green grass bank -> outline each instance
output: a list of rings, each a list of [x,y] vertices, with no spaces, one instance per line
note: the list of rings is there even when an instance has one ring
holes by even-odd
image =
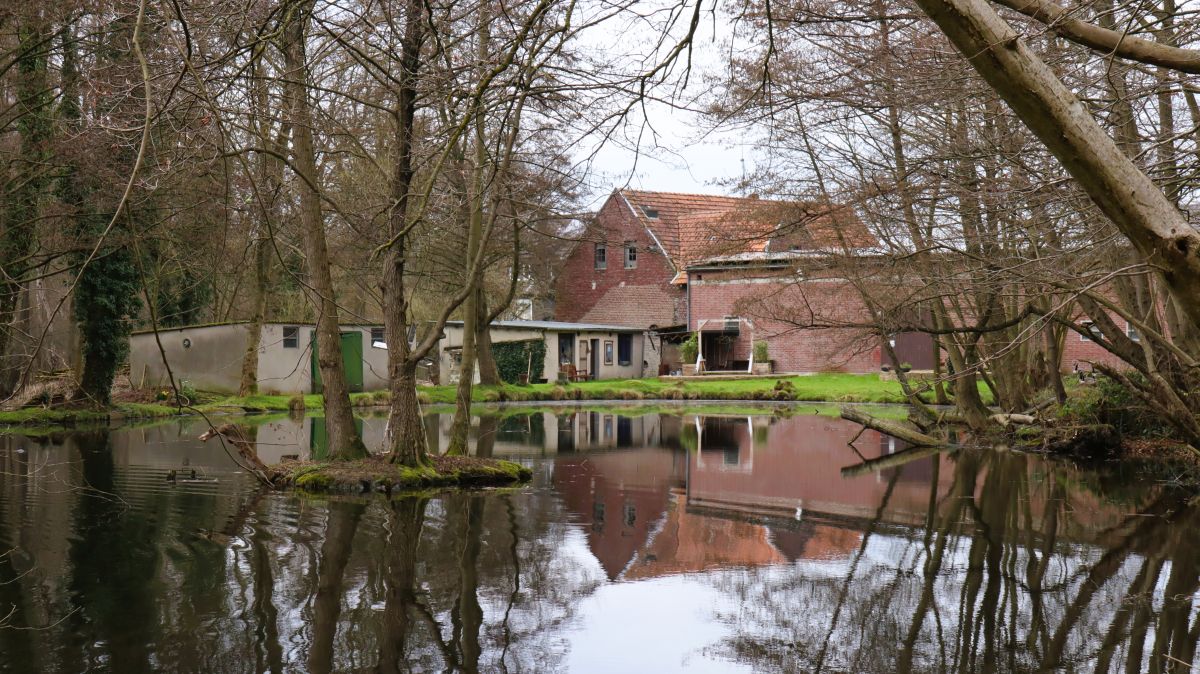
[[[881,379],[878,375],[830,374],[774,378],[718,379],[646,379],[593,381],[559,385],[550,383],[525,385],[474,386],[472,400],[479,403],[563,401],[746,401],[853,403],[905,403],[899,382]],[[121,403],[107,410],[66,407],[33,407],[0,412],[0,425],[56,425],[165,417],[180,414],[230,414],[320,410],[324,402],[320,394],[228,396],[201,393],[191,407],[180,410],[164,403]],[[454,405],[455,386],[429,386],[418,389],[421,402],[433,405]],[[386,390],[351,394],[352,404],[360,408],[386,406],[390,398]],[[986,401],[991,395],[980,385]]]

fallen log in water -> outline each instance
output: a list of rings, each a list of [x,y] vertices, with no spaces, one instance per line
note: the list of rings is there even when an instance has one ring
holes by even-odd
[[[841,468],[841,476],[846,477],[855,477],[869,473],[878,472],[890,468],[898,467],[914,461],[946,451],[953,451],[954,448],[946,446],[914,447],[881,457],[867,460],[861,463]]]
[[[855,407],[842,407],[840,413],[841,418],[858,423],[868,428],[876,430],[904,441],[913,446],[925,447],[942,445],[946,442],[899,422],[877,418],[870,415]]]

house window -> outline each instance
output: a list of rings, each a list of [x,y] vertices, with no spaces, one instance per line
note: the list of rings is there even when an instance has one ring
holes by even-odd
[[[371,345],[373,348],[386,349],[387,347],[384,328],[380,327],[373,327],[371,330]]]
[[[1080,341],[1087,342],[1103,338],[1103,335],[1099,329],[1095,326],[1094,322],[1086,321],[1081,324],[1082,329],[1080,333]]]
[[[659,219],[659,213],[657,209],[642,206],[641,209],[647,218],[652,219]]]
[[[636,514],[636,505],[630,502],[626,502],[623,507],[623,514],[624,524],[629,527],[631,527],[635,525],[637,519]]]
[[[637,251],[636,244],[632,243],[626,243],[624,250],[624,267],[627,269],[633,269],[637,267]]]
[[[1128,338],[1132,341],[1136,342],[1140,342],[1140,333],[1138,329],[1132,324],[1127,322],[1126,334]]]
[[[606,254],[606,246],[603,244],[595,244],[594,257],[595,265],[595,269],[600,270],[605,270],[607,265]]]
[[[613,365],[614,347],[614,342],[610,340],[606,340],[604,343],[604,365]]]
[[[285,326],[283,329],[283,348],[299,348],[299,328],[295,326]]]
[[[632,335],[628,334],[620,334],[617,339],[618,364],[622,366],[627,366],[631,364],[632,360]]]

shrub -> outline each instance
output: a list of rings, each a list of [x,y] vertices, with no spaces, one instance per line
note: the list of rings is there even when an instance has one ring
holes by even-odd
[[[296,394],[289,399],[287,404],[288,406],[288,410],[294,412],[301,412],[305,411],[306,407],[304,396],[301,394]]]
[[[755,341],[753,347],[754,361],[764,363],[769,361],[769,353],[768,344],[764,339],[759,341]]]
[[[699,351],[698,333],[692,333],[687,340],[680,344],[679,348],[682,360],[684,364],[692,364],[696,361]]]
[[[1135,393],[1118,381],[1102,376],[1097,378],[1095,386],[1085,387],[1070,398],[1060,411],[1060,416],[1073,417],[1083,424],[1102,424],[1111,426],[1118,435],[1136,437],[1172,437],[1175,431],[1155,407],[1148,405]],[[1129,373],[1129,377],[1136,382],[1143,380],[1141,374]]]
[[[372,401],[378,404],[384,404],[390,402],[390,391],[384,390],[379,390],[372,393],[371,396]]]

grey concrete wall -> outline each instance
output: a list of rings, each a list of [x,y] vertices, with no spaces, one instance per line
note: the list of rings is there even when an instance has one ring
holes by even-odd
[[[196,389],[224,392],[236,392],[240,382],[241,364],[247,344],[248,324],[237,324],[161,330],[159,335],[176,380],[189,380]],[[283,329],[288,325],[269,323],[262,327],[257,375],[259,391],[270,394],[308,393],[312,391],[311,348],[314,326],[298,324],[299,342],[295,348],[284,348]],[[131,377],[136,387],[165,387],[170,385],[153,333],[144,333],[131,336]],[[363,345],[363,384],[365,392],[387,388],[387,350],[371,346],[371,326],[343,326],[342,332],[359,332]],[[190,347],[183,347],[184,338],[190,341]]]
[[[227,392],[236,391],[240,382],[241,364],[247,344],[248,325],[240,324],[159,330],[159,338],[176,381],[188,380],[196,389]],[[144,388],[169,388],[170,382],[153,332],[131,335],[130,376],[134,386]],[[184,347],[184,340],[189,340],[190,346]]]
[[[282,394],[308,393],[312,391],[311,364],[311,344],[314,327],[310,325],[295,325],[299,330],[299,342],[296,348],[284,348],[283,343],[283,327],[294,327],[281,324],[265,324],[262,329],[259,353],[258,376],[258,385],[260,392],[271,394],[275,393]]]
[[[263,326],[258,375],[260,390],[264,392],[295,393],[312,393],[311,358],[311,346],[315,328],[310,325],[298,325],[300,340],[297,348],[284,348],[283,342],[283,324],[268,324]],[[341,332],[359,332],[362,341],[363,365],[363,391],[369,391],[388,388],[387,369],[387,349],[373,347],[371,343],[371,326],[341,326]]]

